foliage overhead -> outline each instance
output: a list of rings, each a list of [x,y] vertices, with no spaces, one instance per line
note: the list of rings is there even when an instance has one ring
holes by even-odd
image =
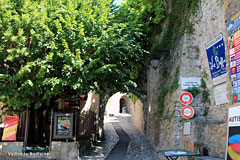
[[[142,64],[144,55],[146,52],[142,47],[143,39],[143,35],[140,23],[136,21],[126,20],[123,13],[127,10],[115,10],[110,0],[0,0],[0,101],[4,102],[7,106],[20,110],[31,106],[39,107],[49,103],[53,99],[57,97],[77,97],[90,91],[104,92],[107,89],[127,92],[130,86],[135,86],[133,79],[137,77],[137,72]]]
[[[147,34],[151,34],[153,29],[153,25],[156,24],[158,24],[164,20],[165,16],[165,7],[164,7],[166,4],[165,0],[127,0],[123,1],[121,8],[126,8],[128,12],[130,15],[134,15],[134,21],[136,21],[139,23],[141,23],[141,21],[144,25],[144,32]]]
[[[175,49],[178,42],[181,36],[186,33],[191,34],[194,32],[193,25],[194,22],[190,20],[193,15],[197,13],[199,0],[172,0],[169,5],[169,8],[166,14],[166,25],[165,27],[161,26],[164,24],[157,25],[156,27],[160,28],[160,29],[163,34],[160,42],[152,48],[153,52],[155,50],[168,50]]]
[[[121,8],[126,8],[129,15],[134,15],[133,21],[143,24],[144,32],[147,36],[148,40],[147,39],[148,44],[146,49],[149,50],[151,54],[155,54],[159,57],[166,56],[165,52],[159,53],[161,51],[168,51],[174,49],[180,38],[184,33],[193,33],[193,24],[194,22],[190,20],[191,16],[195,14],[198,8],[198,4],[199,0],[174,0],[170,1],[162,0],[126,0],[121,4]],[[156,40],[156,36],[158,37]]]

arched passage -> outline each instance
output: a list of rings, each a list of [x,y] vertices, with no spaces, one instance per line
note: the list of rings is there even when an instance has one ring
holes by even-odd
[[[130,115],[131,115],[131,117],[132,121],[141,133],[144,133],[144,113],[143,104],[139,98],[133,94],[123,94],[118,92],[111,97],[109,99],[107,103],[105,111],[105,115],[110,116],[117,116],[122,114],[122,111],[123,107],[126,107],[126,113]]]

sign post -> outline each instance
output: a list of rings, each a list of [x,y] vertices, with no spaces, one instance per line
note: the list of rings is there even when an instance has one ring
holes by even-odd
[[[198,89],[201,85],[201,77],[181,77],[181,90],[184,90],[189,88],[198,87]]]

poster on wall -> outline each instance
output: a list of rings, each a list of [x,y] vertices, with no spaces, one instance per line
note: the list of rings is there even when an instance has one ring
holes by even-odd
[[[219,34],[205,45],[208,59],[211,76],[213,81],[213,85],[217,85],[226,82],[227,78],[226,65],[225,51],[225,47],[222,33]]]
[[[228,137],[227,154],[227,160],[236,160],[240,159],[240,106],[237,107],[229,108],[228,119]]]
[[[72,138],[73,122],[73,114],[55,114],[54,121],[55,121],[54,126],[54,138],[67,139]]]
[[[191,133],[191,122],[187,122],[185,123],[184,124],[183,131],[183,135],[190,135]]]
[[[216,86],[215,86],[213,90],[214,90],[215,104],[218,105],[225,104],[229,102],[228,100],[227,93],[227,85],[225,82],[224,84]]]
[[[5,123],[2,139],[2,141],[16,141],[17,130],[19,118],[18,116],[6,116],[5,119]]]
[[[233,103],[236,103],[240,101],[240,18],[237,13],[236,15],[231,18],[233,19],[229,19],[228,22],[227,30],[228,32],[228,47],[230,72],[231,84],[231,98]]]
[[[228,35],[235,34],[233,33],[237,31],[239,26],[240,26],[240,11],[238,12],[230,18],[227,20],[227,29]]]

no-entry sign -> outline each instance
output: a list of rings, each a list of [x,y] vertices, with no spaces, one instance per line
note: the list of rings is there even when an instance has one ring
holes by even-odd
[[[187,105],[192,103],[193,99],[193,95],[192,97],[191,93],[187,92],[185,92],[181,94],[180,97],[180,101],[183,105]]]
[[[183,107],[181,111],[181,115],[186,119],[192,118],[194,116],[194,112],[193,108],[189,106],[184,106],[186,107]]]

